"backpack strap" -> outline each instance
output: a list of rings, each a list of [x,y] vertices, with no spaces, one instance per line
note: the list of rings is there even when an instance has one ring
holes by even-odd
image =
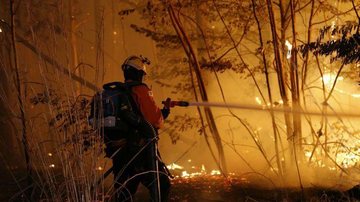
[[[146,84],[138,81],[129,81],[131,82],[126,82],[123,84],[127,85],[125,86],[131,90],[132,87],[142,85],[148,86]]]
[[[147,86],[146,84],[139,81],[131,81],[123,83],[124,82],[115,81],[113,82],[107,83],[103,85],[103,89],[106,90],[121,90],[127,92],[128,98],[129,101],[132,109],[138,115],[142,117],[142,114],[138,108],[138,107],[135,101],[131,95],[131,88],[137,86],[143,85]]]
[[[106,90],[113,90],[121,88],[125,88],[126,87],[124,83],[120,82],[109,82],[111,83],[107,83],[103,85],[103,89]]]
[[[128,88],[126,89],[131,90],[132,87],[140,85],[144,85],[147,86],[146,84],[138,81],[132,81],[130,82],[124,82],[126,83],[120,82],[113,82],[107,83],[103,85],[103,89],[108,90],[122,88]]]
[[[128,90],[130,97],[129,95],[129,100],[132,106],[132,107],[136,114],[142,117],[142,112],[141,114],[140,108],[139,110],[137,104],[131,95],[132,91],[132,87],[138,86],[141,85],[145,85],[145,86],[147,85],[143,83],[138,81],[132,81],[130,82],[125,82],[126,87]]]
[[[139,115],[142,116],[142,114],[138,108],[136,103],[131,94],[132,93],[131,88],[136,86],[143,85],[147,86],[146,84],[139,81],[135,81],[125,82],[126,83],[116,81],[114,82],[112,82],[104,84],[103,87],[104,90],[114,90],[121,89],[126,91],[128,96],[128,99],[134,112]]]

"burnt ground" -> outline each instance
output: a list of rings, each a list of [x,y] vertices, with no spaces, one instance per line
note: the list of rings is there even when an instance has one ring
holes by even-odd
[[[299,189],[289,188],[276,188],[261,184],[255,185],[250,183],[242,178],[232,177],[231,179],[218,176],[198,176],[191,178],[177,178],[172,180],[172,187],[169,201],[193,202],[218,202],[257,201],[261,202],[270,201],[350,201],[360,201],[360,190],[359,186],[355,187],[351,190],[340,192],[342,191],[333,190],[326,188],[317,187],[305,188],[303,192]],[[19,194],[20,186],[23,190],[27,185],[26,180],[19,181],[15,183],[12,177],[7,173],[0,173],[0,201],[9,201],[10,197],[14,201],[25,201],[21,194]],[[135,202],[149,201],[148,192],[144,187],[140,187],[135,197]],[[33,201],[42,201],[40,200],[30,200]],[[45,202],[50,200],[41,200]]]
[[[358,187],[344,192],[318,187],[304,188],[304,190],[292,188],[267,188],[260,185],[255,186],[245,182],[241,179],[234,178],[230,180],[227,180],[221,177],[205,176],[204,177],[186,178],[188,179],[180,178],[174,179],[170,196],[170,201],[193,202],[224,202],[257,201],[261,202],[276,201],[354,201],[360,201],[360,188]],[[146,192],[145,188],[141,187],[138,191],[136,201],[147,201],[148,194]]]

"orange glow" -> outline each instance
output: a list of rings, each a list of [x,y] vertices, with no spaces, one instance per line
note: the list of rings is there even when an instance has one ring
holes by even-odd
[[[221,172],[219,170],[215,170],[215,169],[210,171],[210,173],[207,173],[206,169],[203,163],[202,166],[201,164],[200,171],[197,171],[191,172],[187,170],[184,170],[184,167],[174,163],[171,164],[166,167],[170,170],[182,170],[180,176],[176,176],[174,177],[189,178],[199,177],[210,176],[216,176],[221,175]],[[195,166],[191,166],[191,169],[196,169],[200,167]],[[236,174],[232,173],[230,174],[234,175]]]
[[[287,53],[287,59],[290,59],[291,57],[292,44],[287,40],[286,40],[285,44],[288,50]]]
[[[335,81],[336,75],[335,73],[325,73],[322,78],[321,78],[326,86],[331,86],[333,85]],[[337,81],[342,81],[343,79],[342,75],[341,77],[340,75],[337,79]]]

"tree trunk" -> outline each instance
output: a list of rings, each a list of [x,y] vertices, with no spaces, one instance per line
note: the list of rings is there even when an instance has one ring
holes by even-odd
[[[292,46],[291,55],[290,76],[291,88],[292,100],[292,104],[295,111],[299,111],[301,110],[300,105],[300,93],[298,67],[297,54],[296,35],[296,31],[295,22],[296,24],[295,11],[294,2],[291,0],[291,13],[292,35]],[[301,135],[301,115],[298,113],[293,113],[293,125],[294,129],[293,134],[293,140],[295,144],[296,142],[296,150],[300,151],[302,138]]]
[[[179,22],[177,18],[171,5],[169,7],[169,13],[175,23],[173,25],[175,29],[180,31],[179,36],[186,43],[182,45],[185,46],[184,49],[190,55],[189,60],[194,70],[202,102],[208,101],[208,98],[205,86],[200,70],[200,66],[196,56],[189,39],[187,36],[185,31]],[[211,109],[205,106],[204,111],[205,115],[210,131],[212,135],[219,154],[219,161],[220,169],[225,176],[227,172],[226,162],[220,135],[217,128]]]
[[[283,101],[283,106],[285,110],[288,110],[290,107],[286,85],[287,78],[282,59],[280,52],[280,50],[284,50],[284,47],[280,48],[277,38],[277,29],[274,14],[272,2],[271,0],[267,0],[267,5],[270,21],[271,30],[272,34],[273,45],[275,58],[276,68],[275,68],[277,72],[279,89],[280,89],[280,94]],[[284,112],[284,116],[288,141],[289,139],[290,154],[292,154],[293,148],[292,150],[293,144],[293,125],[291,119],[291,113],[289,112]],[[286,25],[285,17],[283,14],[284,11],[283,6],[281,1],[280,5],[282,18],[282,23],[281,27],[282,33],[282,40],[285,40],[285,30],[284,32]],[[281,42],[284,43],[286,42]]]
[[[54,59],[42,52],[41,51],[39,48],[33,45],[25,39],[20,36],[21,35],[16,34],[16,38],[17,38],[19,43],[23,44],[26,48],[30,49],[34,54],[38,55],[41,59],[50,64],[61,73],[62,73],[68,76],[73,80],[90,89],[95,91],[99,91],[100,90],[96,85],[91,82],[84,79],[80,77],[68,70],[68,68],[60,64]]]
[[[72,68],[70,69],[74,69],[74,74],[80,77],[81,77],[79,63],[78,57],[77,36],[76,37],[77,28],[78,28],[76,24],[76,15],[75,10],[74,12],[76,5],[72,2],[75,0],[69,0],[69,7],[70,27],[70,42],[72,53],[71,51],[72,55],[71,62],[72,62],[71,66]],[[82,86],[78,83],[76,83],[76,96],[81,94],[82,88]]]
[[[0,151],[8,166],[1,166],[0,170],[1,174],[0,175],[8,177],[9,180],[13,180],[10,175],[12,171],[11,168],[19,168],[23,169],[25,165],[26,166],[24,161],[20,162],[17,160],[23,158],[23,145],[20,138],[18,134],[15,134],[16,128],[14,122],[15,109],[11,108],[15,105],[11,104],[18,101],[13,98],[14,80],[10,77],[9,71],[12,66],[13,55],[12,51],[12,41],[8,36],[2,35],[0,38],[1,41],[7,41],[5,43],[1,44],[0,49],[0,98],[0,129],[2,136],[2,140],[0,143]],[[11,144],[11,148],[7,147]]]
[[[24,153],[27,171],[27,175],[28,185],[30,186],[32,183],[32,169],[30,155],[28,137],[25,112],[26,107],[24,101],[23,103],[22,87],[20,79],[20,74],[19,70],[17,54],[16,41],[16,34],[15,15],[14,11],[15,9],[14,0],[10,0],[11,27],[12,46],[13,60],[13,65],[12,65],[15,71],[14,80],[14,81],[16,85],[17,97],[19,105],[20,117],[21,124],[22,142],[24,150]]]
[[[270,107],[270,112],[271,120],[275,142],[275,152],[277,165],[279,172],[279,174],[283,175],[283,170],[280,157],[279,146],[279,137],[280,137],[276,130],[277,128],[274,112],[272,103],[273,103],[270,83],[269,76],[265,51],[261,51],[262,55],[262,61],[264,66],[264,70],[266,81],[268,93],[269,101],[271,103],[269,107]],[[256,5],[255,0],[252,0],[253,13],[256,21],[259,34],[259,38],[260,46],[261,50],[264,49],[263,41],[262,32],[261,26],[256,13]]]
[[[297,51],[296,38],[296,30],[295,25],[296,21],[295,14],[295,8],[294,1],[292,0],[290,2],[291,17],[292,33],[292,43],[291,58],[290,71],[291,87],[292,99],[293,109],[296,111],[300,111],[300,102],[299,95],[300,97],[300,92],[298,73]],[[303,188],[301,176],[298,164],[298,156],[301,158],[301,140],[302,142],[301,133],[301,115],[298,113],[293,113],[293,120],[294,132],[293,136],[294,152],[295,162],[300,186],[303,194]]]
[[[95,76],[95,84],[98,85],[98,84],[103,82],[104,72],[105,63],[104,52],[104,44],[105,46],[104,37],[104,8],[104,2],[96,0],[94,1],[94,5],[95,29],[95,48],[96,52],[95,65],[96,69]]]

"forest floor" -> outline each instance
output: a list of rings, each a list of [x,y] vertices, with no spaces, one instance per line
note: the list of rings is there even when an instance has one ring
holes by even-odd
[[[315,187],[307,188],[303,190],[292,188],[279,188],[269,187],[269,184],[262,182],[256,185],[248,181],[244,178],[234,176],[230,178],[224,178],[221,176],[215,176],[206,175],[202,176],[190,177],[187,178],[179,177],[172,180],[172,187],[169,199],[169,201],[178,202],[229,202],[252,201],[257,201],[261,202],[270,201],[337,201],[360,201],[360,188],[358,187],[349,191],[344,191],[332,190],[328,188]],[[9,175],[5,176],[2,172],[0,175],[0,201],[8,201],[12,199],[11,201],[27,201],[19,195],[19,186],[24,187],[20,184],[25,184],[26,180],[21,183],[16,183],[10,179]],[[149,194],[145,187],[140,186],[134,200],[136,202],[149,201]],[[39,200],[42,201],[50,201],[48,200]]]
[[[243,179],[235,178],[228,180],[218,176],[199,176],[201,177],[187,178],[177,178],[172,181],[173,186],[172,187],[170,197],[170,201],[193,202],[193,201],[202,202],[229,202],[252,201],[257,201],[261,202],[270,201],[337,201],[360,201],[360,188],[358,187],[350,191],[341,191],[318,187],[304,188],[304,190],[293,188],[275,188],[263,187],[260,185],[251,184]],[[135,201],[146,201],[147,194],[145,188],[140,188],[138,195]]]

